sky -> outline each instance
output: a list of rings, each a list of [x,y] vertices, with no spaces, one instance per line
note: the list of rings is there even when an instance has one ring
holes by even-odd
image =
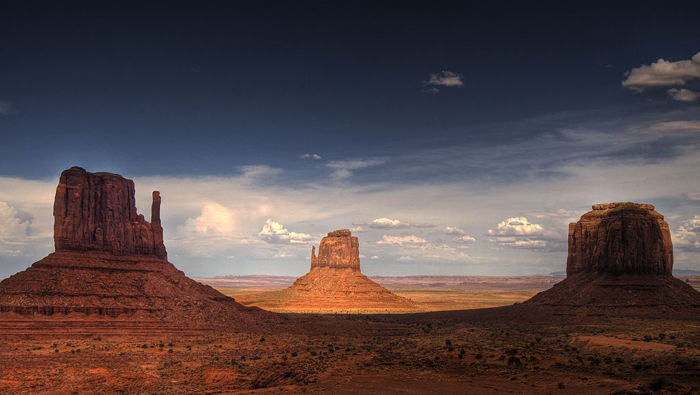
[[[311,248],[330,230],[348,228],[359,237],[362,271],[371,275],[513,275],[546,274],[565,270],[567,227],[598,202],[631,201],[654,204],[671,226],[676,269],[700,270],[700,32],[698,3],[611,2],[464,5],[457,2],[262,1],[254,2],[52,2],[0,0],[0,278],[13,274],[52,251],[52,203],[59,172],[72,166],[118,173],[135,181],[138,208],[148,217],[150,191],[161,190],[163,224],[170,261],[191,276],[263,274],[302,275],[309,269]]]

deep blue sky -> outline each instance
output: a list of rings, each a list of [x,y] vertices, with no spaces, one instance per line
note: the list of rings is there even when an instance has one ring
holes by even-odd
[[[113,171],[136,180],[138,208],[147,208],[150,190],[162,191],[166,246],[174,263],[191,275],[251,274],[256,273],[299,275],[308,269],[309,250],[329,230],[349,227],[360,238],[363,272],[370,274],[540,274],[564,270],[567,226],[595,203],[622,201],[652,202],[667,219],[673,233],[677,268],[700,270],[700,2],[484,2],[323,2],[263,1],[241,2],[136,2],[0,1],[0,278],[16,272],[52,250],[52,197],[59,171],[77,164],[91,171]]]
[[[556,113],[608,108],[625,114],[644,110],[645,98],[619,88],[624,71],[658,59],[688,59],[698,48],[700,7],[654,2],[610,5],[558,2],[546,5],[493,3],[479,6],[429,2],[405,6],[403,2],[241,2],[166,2],[161,4],[69,2],[2,1],[0,9],[0,99],[11,103],[14,114],[1,118],[0,174],[33,177],[53,176],[57,169],[75,163],[116,169],[131,174],[230,174],[239,165],[266,163],[273,166],[294,167],[299,152],[323,152],[325,158],[392,154],[397,150],[460,142],[487,143],[531,136],[543,130],[513,128],[505,123]],[[424,92],[421,82],[442,69],[461,73],[465,86],[433,94]]]

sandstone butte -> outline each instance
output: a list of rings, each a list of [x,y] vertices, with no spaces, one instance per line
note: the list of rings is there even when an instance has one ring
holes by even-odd
[[[79,167],[72,167],[61,174],[54,201],[54,233],[55,251],[26,269],[0,282],[0,321],[26,319],[50,321],[63,319],[96,321],[113,320],[139,322],[164,322],[187,326],[208,325],[238,327],[258,324],[274,314],[243,306],[212,288],[190,279],[168,262],[160,219],[160,192],[153,192],[150,223],[136,211],[133,181],[112,173],[90,173]]]
[[[567,278],[551,288],[536,295],[524,304],[578,309],[653,312],[700,309],[700,293],[684,282],[672,276],[673,262],[672,242],[668,225],[652,204],[623,203],[594,204],[591,211],[583,215],[578,222],[570,224],[568,238]]]
[[[351,235],[349,229],[331,231],[321,240],[317,256],[315,247],[312,247],[310,272],[297,279],[289,288],[279,291],[265,292],[238,298],[246,303],[277,311],[325,313],[362,313],[405,312],[416,311],[416,306],[412,301],[394,294],[362,274],[360,270],[359,243],[358,238]]]

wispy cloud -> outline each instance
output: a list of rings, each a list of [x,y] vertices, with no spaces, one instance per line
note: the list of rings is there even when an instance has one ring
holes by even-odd
[[[380,244],[392,244],[402,246],[405,244],[422,244],[426,243],[426,240],[415,235],[402,236],[398,236],[384,235],[381,240],[380,240],[375,243]]]
[[[0,100],[0,116],[4,116],[12,114],[14,111],[12,103],[8,101],[2,100]]]
[[[700,132],[700,120],[687,120],[683,121],[673,121],[659,122],[651,125],[648,129],[655,132]]]
[[[362,231],[366,228],[377,229],[407,228],[411,227],[418,228],[430,228],[436,226],[428,223],[411,223],[397,219],[393,219],[385,217],[381,217],[372,220],[368,222],[356,223],[352,223],[358,231]]]
[[[346,179],[352,176],[355,170],[376,166],[383,164],[385,160],[377,159],[354,159],[350,160],[337,160],[331,161],[326,164],[327,167],[333,169],[331,176],[333,179],[340,180]]]
[[[300,155],[301,160],[302,159],[307,159],[318,160],[322,159],[321,155],[314,153],[307,153]]]
[[[437,92],[443,88],[456,87],[460,87],[464,85],[461,75],[455,72],[449,71],[443,71],[436,73],[431,73],[427,80],[423,81],[423,85],[427,92]]]
[[[695,92],[688,89],[682,88],[680,89],[676,88],[672,88],[667,91],[667,94],[674,100],[684,102],[690,102],[695,101],[698,97],[698,93]]]

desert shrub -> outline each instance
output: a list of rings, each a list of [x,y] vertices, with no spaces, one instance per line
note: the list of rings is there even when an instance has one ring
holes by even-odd
[[[142,349],[147,349],[148,347],[148,345],[146,344],[144,344],[142,345],[141,346]]]
[[[643,339],[645,342],[649,342],[653,340],[652,336],[649,335],[645,335]]]
[[[508,359],[507,365],[510,366],[519,368],[522,367],[522,363],[520,359],[518,357],[512,356]]]
[[[483,358],[483,355],[479,353],[475,354],[475,359],[477,359],[478,360]]]
[[[259,340],[260,343],[265,342],[265,338],[263,337],[262,336]]]
[[[296,352],[292,352],[291,355],[293,357],[297,357],[298,355],[298,353]]]
[[[566,387],[564,383],[563,382],[559,382],[557,385],[558,389],[565,389]]]
[[[649,389],[653,391],[658,391],[666,387],[670,384],[664,377],[660,377],[652,380],[648,385]]]
[[[666,335],[665,333],[660,333],[658,336],[659,339],[661,340],[665,339]]]
[[[170,348],[169,350],[168,348],[168,353],[173,353],[174,352],[172,348]]]

